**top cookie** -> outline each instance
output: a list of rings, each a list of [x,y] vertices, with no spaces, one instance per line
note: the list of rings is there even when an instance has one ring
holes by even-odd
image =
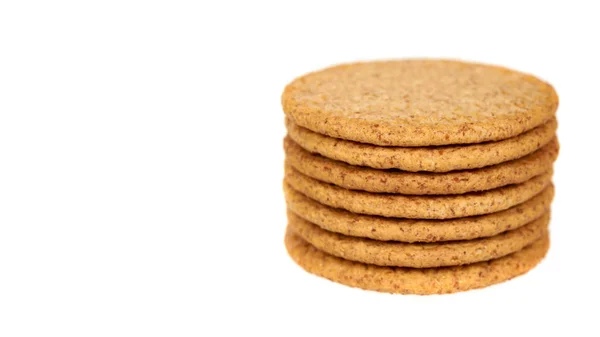
[[[296,79],[286,87],[282,97],[283,110],[296,124],[325,135],[360,142],[384,146],[420,146],[476,143],[510,138],[540,125],[554,116],[558,105],[558,97],[552,86],[532,76],[501,67],[447,60],[399,60],[348,64],[336,66],[312,73]]]

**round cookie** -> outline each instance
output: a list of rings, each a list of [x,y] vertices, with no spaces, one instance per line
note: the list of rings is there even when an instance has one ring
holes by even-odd
[[[297,216],[293,213],[288,212],[288,230],[291,230],[304,240],[318,249],[332,255],[345,259],[374,265],[422,268],[440,267],[461,265],[494,259],[513,253],[534,242],[547,232],[550,216],[548,212],[538,219],[522,227],[495,236],[474,240],[433,243],[409,243],[389,241],[379,241],[349,236],[327,231]]]
[[[384,146],[423,146],[476,143],[510,138],[542,124],[554,116],[558,106],[558,97],[552,86],[530,75],[496,66],[448,60],[430,60],[432,59],[370,62],[339,65],[308,74],[296,79],[287,85],[282,95],[283,110],[295,123],[310,130],[333,137]]]
[[[289,255],[298,265],[308,272],[348,286],[381,292],[422,295],[452,293],[485,287],[506,281],[523,274],[534,268],[544,258],[549,248],[550,242],[548,233],[529,246],[517,252],[498,259],[461,266],[421,269],[397,267],[383,267],[345,260],[325,253],[312,246],[288,229],[285,236],[285,245]]]
[[[536,152],[515,160],[479,169],[444,173],[409,172],[394,170],[379,170],[366,167],[354,166],[311,153],[305,150],[287,136],[284,140],[284,146],[287,162],[300,172],[310,177],[345,188],[380,193],[394,193],[420,195],[462,194],[468,192],[487,190],[511,184],[522,183],[549,170],[557,157],[559,148],[558,142],[556,138]]]
[[[412,172],[424,171],[431,172],[446,172],[455,170],[474,169],[497,164],[523,157],[539,149],[554,139],[558,121],[554,118],[549,121],[531,130],[512,138],[494,142],[466,145],[455,145],[428,147],[385,147],[348,141],[319,134],[298,126],[288,119],[285,120],[289,138],[309,152],[316,153],[328,158],[359,166],[366,166],[378,169],[399,169]]]
[[[552,171],[542,174],[523,183],[481,192],[473,192],[460,195],[442,196],[413,196],[397,194],[374,193],[349,190],[333,185],[321,182],[300,173],[291,166],[285,165],[285,181],[296,190],[312,199],[332,207],[342,208],[355,213],[395,217],[425,219],[447,219],[492,213],[506,209],[530,199],[539,193],[551,183]]]
[[[328,231],[340,233],[349,236],[363,237],[381,241],[422,242],[432,242],[475,239],[483,237],[493,236],[509,230],[518,228],[541,217],[545,212],[549,211],[554,194],[554,189],[553,185],[548,186],[539,194],[525,202],[503,211],[484,215],[453,219],[441,220],[431,220],[390,218],[352,213],[342,209],[334,208],[318,203],[296,191],[288,185],[284,184],[285,197],[288,210]]]

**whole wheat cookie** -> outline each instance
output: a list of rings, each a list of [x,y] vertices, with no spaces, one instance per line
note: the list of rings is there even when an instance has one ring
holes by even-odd
[[[345,260],[323,252],[308,243],[288,229],[285,236],[285,245],[289,255],[298,265],[308,272],[348,286],[369,290],[392,293],[428,295],[450,293],[485,287],[512,279],[527,272],[533,268],[543,259],[547,252],[550,244],[548,233],[524,249],[498,259],[461,266],[422,269],[399,267],[384,267]]]
[[[462,194],[468,192],[487,190],[511,184],[521,183],[550,170],[558,155],[559,147],[556,138],[540,149],[533,153],[518,159],[500,164],[479,169],[444,173],[433,173],[409,172],[394,170],[381,170],[350,165],[308,152],[294,142],[287,136],[284,140],[284,146],[287,162],[300,172],[310,177],[345,188],[380,193],[395,193],[416,195],[443,194]]]
[[[288,230],[291,230],[304,240],[318,249],[332,255],[348,260],[383,266],[391,266],[421,268],[441,267],[467,264],[495,259],[515,252],[534,242],[547,232],[550,216],[547,212],[541,217],[524,226],[495,236],[472,240],[434,243],[409,243],[390,241],[379,241],[349,236],[327,231],[297,216],[293,212],[288,212]]]
[[[289,137],[300,146],[310,152],[353,165],[366,166],[379,169],[399,169],[411,172],[423,171],[432,172],[446,172],[455,170],[472,169],[493,165],[520,158],[540,149],[554,138],[557,127],[557,120],[553,118],[547,122],[535,128],[517,136],[499,141],[476,144],[423,147],[386,147],[361,143],[325,136],[298,126],[288,119],[285,120]]]
[[[316,180],[300,173],[291,166],[285,165],[285,181],[296,190],[316,201],[332,207],[342,208],[354,213],[418,219],[447,219],[486,214],[504,210],[530,199],[539,193],[547,186],[551,184],[552,171],[540,175],[520,184],[506,186],[491,190],[480,192],[473,192],[459,195],[443,196],[417,196],[396,194],[374,193],[350,190]]]
[[[288,210],[328,231],[340,233],[349,236],[363,237],[383,241],[391,240],[405,242],[432,242],[475,239],[485,237],[493,236],[509,230],[518,228],[541,217],[545,212],[549,211],[554,194],[554,189],[553,185],[548,186],[539,194],[527,201],[503,211],[484,215],[453,219],[441,220],[429,220],[392,218],[352,213],[342,209],[334,208],[324,205],[309,198],[296,191],[288,185],[284,184],[285,197]]]
[[[530,75],[496,66],[448,60],[400,60],[392,61],[368,62],[340,65],[314,72],[296,79],[287,85],[282,95],[282,104],[285,114],[299,125],[319,133],[338,138],[385,146],[423,146],[476,143],[510,138],[544,123],[554,116],[558,106],[558,97],[552,86]]]

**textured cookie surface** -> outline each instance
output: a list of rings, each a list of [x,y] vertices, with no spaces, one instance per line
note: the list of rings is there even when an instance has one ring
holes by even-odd
[[[551,184],[552,172],[545,173],[520,184],[510,185],[491,190],[480,192],[473,192],[459,195],[441,196],[416,196],[396,194],[374,193],[346,189],[330,184],[321,182],[300,173],[291,166],[285,165],[285,180],[291,187],[312,199],[332,207],[342,208],[354,213],[418,219],[444,219],[457,218],[475,215],[487,214],[507,209],[528,200],[538,194],[547,186]]]
[[[420,171],[437,172],[446,172],[456,170],[480,168],[501,163],[523,157],[539,149],[554,138],[557,127],[556,119],[554,118],[544,124],[517,136],[500,141],[466,145],[423,147],[385,147],[328,137],[298,126],[286,118],[286,125],[289,136],[299,145],[310,152],[319,154],[325,157],[345,162],[352,165],[366,166],[381,169],[399,169],[412,172]]]
[[[287,136],[284,140],[284,146],[288,163],[300,172],[315,179],[340,186],[345,188],[373,192],[395,193],[419,195],[434,194],[460,194],[468,192],[487,190],[511,184],[521,183],[550,170],[558,154],[558,143],[556,138],[539,150],[522,158],[500,164],[479,169],[439,173],[408,172],[396,170],[381,170],[350,165],[308,152],[294,142]]]
[[[397,266],[402,267],[425,268],[462,265],[499,258],[517,251],[534,242],[546,233],[550,217],[546,212],[542,217],[522,227],[494,236],[486,238],[471,240],[434,243],[409,243],[390,241],[379,241],[349,236],[327,231],[297,216],[293,212],[288,212],[288,230],[291,230],[304,240],[318,249],[332,255],[348,260],[383,266]]]
[[[392,240],[406,242],[433,242],[459,240],[467,240],[496,235],[505,231],[518,228],[541,217],[545,212],[549,211],[554,194],[554,189],[551,184],[539,194],[527,201],[506,210],[490,214],[462,218],[442,220],[431,220],[390,218],[352,213],[342,209],[334,208],[319,203],[307,197],[296,191],[288,185],[284,184],[286,202],[288,209],[297,215],[329,231],[335,232],[350,236],[362,237],[384,241]]]
[[[283,111],[299,125],[319,133],[338,138],[385,146],[421,146],[475,143],[510,138],[535,127],[554,117],[558,104],[558,96],[550,85],[532,76],[500,67],[446,60],[402,60],[398,61],[370,62],[341,65],[308,74],[293,81],[286,87],[282,96]]]
[[[522,250],[498,259],[461,266],[422,269],[398,267],[384,267],[345,260],[323,252],[308,243],[292,232],[288,230],[285,237],[285,244],[289,254],[296,263],[308,272],[348,286],[389,293],[416,294],[422,295],[451,293],[484,287],[503,282],[525,273],[535,267],[546,255],[550,243],[548,234]]]

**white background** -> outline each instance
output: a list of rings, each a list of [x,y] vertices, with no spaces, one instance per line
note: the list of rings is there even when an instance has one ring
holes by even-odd
[[[597,274],[600,230],[597,167],[600,134],[598,21],[593,2],[462,2],[455,1],[331,3],[327,2],[77,1],[4,1],[0,3],[0,336],[173,336],[262,335],[343,336],[434,335],[598,335],[599,280]],[[553,212],[551,250],[543,264],[525,276],[487,289],[444,296],[396,296],[352,289],[307,274],[291,261],[284,250],[285,207],[281,189],[284,133],[280,96],[285,84],[301,74],[340,62],[417,56],[448,57],[498,64],[533,73],[553,84],[560,95],[559,136],[563,148],[554,173],[557,192]]]

